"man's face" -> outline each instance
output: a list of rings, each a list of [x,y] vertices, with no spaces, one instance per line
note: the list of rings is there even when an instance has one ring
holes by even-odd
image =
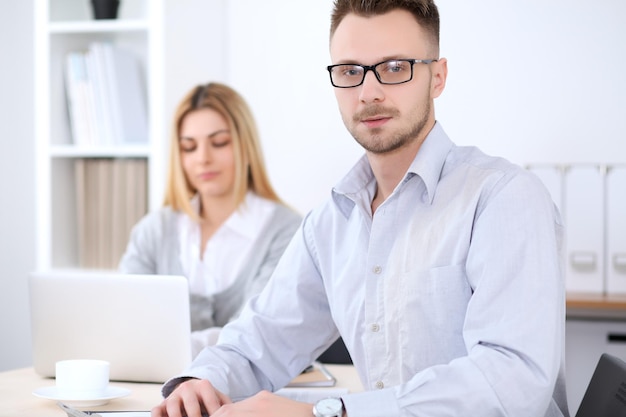
[[[445,84],[445,60],[429,64],[414,63],[412,80],[406,83],[393,85],[382,85],[372,71],[368,71],[362,84],[351,88],[335,88],[335,93],[344,124],[356,140],[369,152],[379,154],[391,152],[415,141],[422,142],[434,122],[433,99],[441,93]],[[409,12],[402,10],[395,10],[385,14],[367,18],[349,14],[340,23],[331,39],[330,52],[333,65],[347,63],[365,65],[373,65],[389,59],[436,59],[431,45],[415,19]]]

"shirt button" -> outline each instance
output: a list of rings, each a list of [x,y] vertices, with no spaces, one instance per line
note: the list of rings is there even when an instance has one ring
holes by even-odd
[[[380,326],[377,324],[372,324],[371,327],[371,331],[374,332],[378,332],[380,330]]]
[[[376,274],[380,274],[382,271],[382,267],[378,266],[376,266],[373,268],[373,272]]]
[[[384,383],[381,381],[377,381],[375,385],[377,389],[383,389],[384,387]]]

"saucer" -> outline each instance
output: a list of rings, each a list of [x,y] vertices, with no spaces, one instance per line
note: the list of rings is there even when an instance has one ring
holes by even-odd
[[[32,394],[41,398],[60,401],[74,407],[89,407],[102,405],[106,404],[110,400],[123,397],[128,395],[132,392],[128,389],[110,386],[106,388],[105,392],[96,398],[80,399],[72,398],[71,395],[60,395],[60,394],[56,386],[50,386],[37,389]]]

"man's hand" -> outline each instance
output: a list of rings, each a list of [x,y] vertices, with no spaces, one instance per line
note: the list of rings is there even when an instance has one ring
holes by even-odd
[[[174,391],[159,405],[153,408],[151,412],[151,417],[200,417],[214,414],[222,405],[231,403],[230,398],[216,389],[212,385],[208,380],[196,379],[190,379],[178,385]]]
[[[313,405],[288,399],[266,391],[262,391],[246,400],[234,403],[227,396],[216,389],[206,380],[192,379],[182,383],[159,405],[152,409],[151,417],[202,417],[208,415],[214,417],[311,417]]]
[[[313,404],[298,402],[266,391],[262,391],[257,394],[240,402],[225,404],[214,414],[210,414],[211,417],[312,417]]]

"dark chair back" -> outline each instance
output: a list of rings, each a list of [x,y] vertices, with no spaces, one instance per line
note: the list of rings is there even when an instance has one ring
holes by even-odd
[[[626,362],[614,356],[604,353],[601,356],[576,414],[576,417],[626,417]]]

